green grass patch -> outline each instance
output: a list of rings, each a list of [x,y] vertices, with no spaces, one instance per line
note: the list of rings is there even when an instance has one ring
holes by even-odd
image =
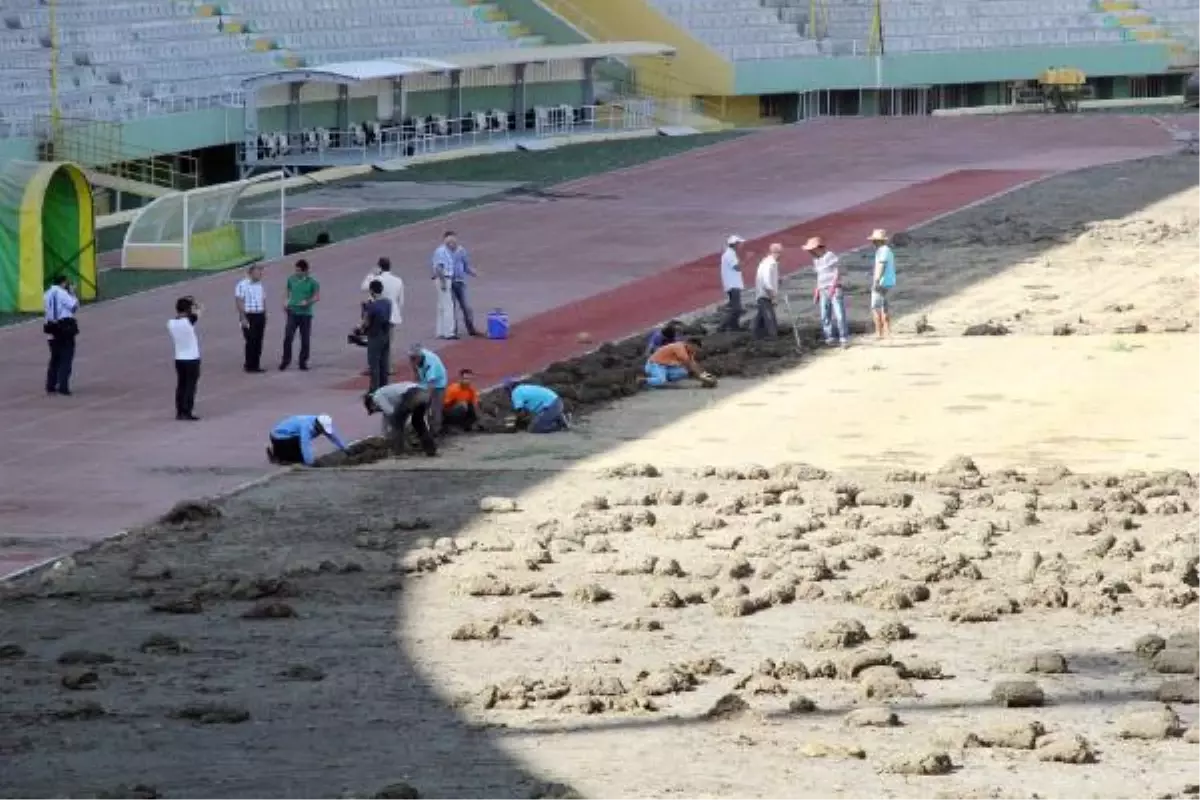
[[[516,192],[545,189],[555,185],[638,165],[745,135],[742,130],[680,137],[652,137],[570,145],[543,152],[513,151],[418,165],[393,173],[373,172],[365,176],[349,178],[345,182],[381,181],[386,182],[521,182],[526,185]],[[319,232],[327,232],[335,242],[375,233],[488,203],[498,199],[496,194],[432,209],[407,211],[382,209],[365,211],[296,226],[288,231],[288,242],[297,245],[311,243]]]

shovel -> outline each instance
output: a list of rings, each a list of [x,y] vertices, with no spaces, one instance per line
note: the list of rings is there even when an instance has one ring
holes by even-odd
[[[802,353],[803,349],[798,327],[799,317],[794,311],[790,302],[789,295],[785,292],[782,296],[787,315],[791,318],[793,334],[798,354]]]

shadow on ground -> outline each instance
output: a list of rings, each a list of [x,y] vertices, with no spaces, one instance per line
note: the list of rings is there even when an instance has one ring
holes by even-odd
[[[412,564],[415,552],[436,552],[477,517],[481,497],[513,496],[554,477],[557,472],[485,469],[462,472],[417,469],[405,471],[317,470],[286,474],[212,505],[200,504],[177,518],[111,541],[4,585],[0,597],[0,746],[5,794],[28,796],[128,795],[135,783],[151,786],[167,797],[255,797],[404,796],[403,782],[431,797],[525,797],[565,795],[555,775],[536,775],[503,748],[504,731],[468,725],[458,713],[458,698],[444,696],[429,678],[441,668],[397,644],[410,613],[405,596],[428,565]],[[590,356],[586,366],[557,364],[542,375],[583,413],[637,391],[641,337]],[[736,335],[710,338],[710,367],[720,374],[754,377],[793,366],[798,358],[789,330],[776,342],[758,345]],[[1193,159],[1146,162],[1156,181],[1129,182],[1111,216],[1122,216],[1197,183]],[[1019,217],[1025,193],[1017,193],[998,223],[994,206],[970,210],[914,235],[935,238],[956,230],[1039,226],[1041,220]],[[937,288],[947,297],[1004,268],[966,264]],[[1024,192],[1084,192],[1082,177],[1070,174]],[[1048,248],[1077,233],[1077,229],[1029,235],[1024,252]],[[1061,698],[1061,702],[1112,703],[1121,697]],[[684,724],[677,720],[616,722],[628,726]],[[901,276],[919,274],[921,264],[906,264],[900,251]],[[802,345],[811,352],[818,333],[806,325]],[[370,461],[379,451],[367,443],[354,460]]]

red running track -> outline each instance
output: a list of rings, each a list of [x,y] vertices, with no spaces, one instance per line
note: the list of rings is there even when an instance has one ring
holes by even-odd
[[[41,388],[46,352],[39,322],[0,329],[0,391],[5,399],[0,428],[6,447],[0,463],[0,575],[143,522],[183,498],[223,492],[265,473],[261,446],[270,424],[286,414],[327,412],[351,438],[374,431],[356,396],[362,351],[344,344],[344,335],[356,319],[361,278],[380,255],[388,255],[409,287],[401,339],[410,341],[432,332],[433,293],[425,264],[445,227],[457,228],[484,274],[472,287],[477,312],[503,306],[513,321],[514,338],[504,343],[469,341],[444,348],[451,365],[469,363],[489,377],[528,371],[579,351],[575,335],[586,328],[597,339],[621,336],[675,314],[720,300],[714,256],[726,234],[739,233],[760,249],[764,242],[821,233],[837,248],[855,246],[875,226],[903,229],[1052,171],[1169,151],[1169,134],[1146,118],[1108,117],[1102,127],[1075,118],[831,120],[774,130],[560,187],[557,198],[500,202],[304,254],[324,287],[316,323],[312,371],[246,375],[240,371],[241,342],[231,298],[236,275],[200,277],[186,287],[209,308],[201,329],[204,366],[198,409],[204,421],[192,424],[173,421],[171,348],[164,326],[179,287],[170,287],[84,309],[73,397],[46,397]],[[269,310],[278,310],[287,263],[267,264]],[[277,357],[281,315],[275,313],[268,326],[267,364]]]

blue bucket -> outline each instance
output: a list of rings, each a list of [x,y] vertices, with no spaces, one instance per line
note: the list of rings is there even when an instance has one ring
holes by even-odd
[[[487,334],[489,339],[498,340],[503,340],[508,338],[509,330],[509,319],[507,314],[501,309],[495,309],[488,314],[487,321]]]

